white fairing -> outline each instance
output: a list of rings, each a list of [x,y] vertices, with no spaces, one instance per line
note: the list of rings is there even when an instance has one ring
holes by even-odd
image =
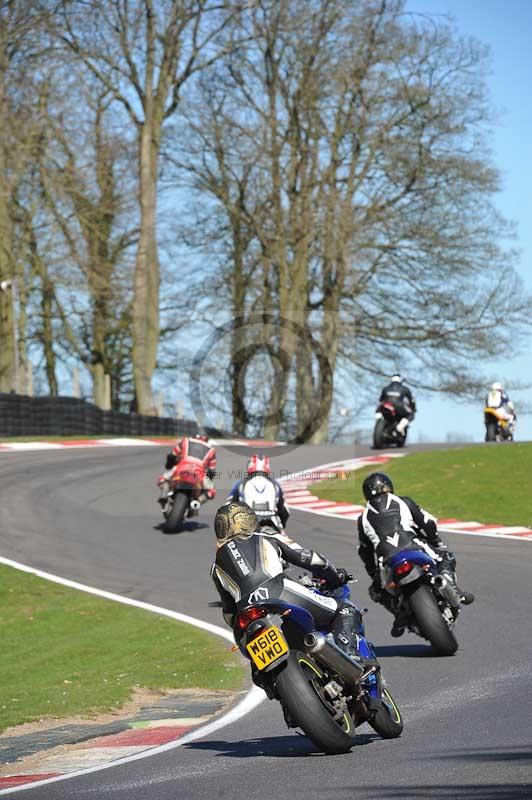
[[[243,493],[243,500],[254,510],[258,517],[271,517],[277,514],[277,504],[276,489],[274,483],[264,476],[256,476],[246,482]]]

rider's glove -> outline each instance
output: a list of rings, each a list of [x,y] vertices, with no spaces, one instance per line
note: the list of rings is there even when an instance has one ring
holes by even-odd
[[[342,568],[337,568],[336,570],[338,583],[337,584],[338,586],[342,586],[346,584],[351,580],[353,576],[344,569]]]

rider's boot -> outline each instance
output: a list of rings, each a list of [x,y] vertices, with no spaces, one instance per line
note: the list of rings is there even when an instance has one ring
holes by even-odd
[[[469,605],[474,602],[475,598],[474,594],[470,592],[465,591],[461,589],[457,586],[456,588],[460,596],[460,601],[462,605]]]
[[[335,642],[341,649],[351,657],[364,664],[368,661],[359,651],[357,644],[357,632],[362,634],[363,629],[360,611],[353,606],[349,605],[342,605],[339,609],[333,621],[331,628]]]
[[[390,633],[391,636],[395,638],[401,637],[405,631],[405,627],[400,618],[399,614],[395,619],[392,627]]]

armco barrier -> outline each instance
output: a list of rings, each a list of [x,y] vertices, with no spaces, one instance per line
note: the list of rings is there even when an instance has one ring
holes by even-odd
[[[96,406],[81,399],[68,397],[30,397],[13,394],[0,394],[0,436],[99,436],[103,435],[156,436],[193,435],[199,431],[195,421],[182,419],[155,417],[101,410]]]

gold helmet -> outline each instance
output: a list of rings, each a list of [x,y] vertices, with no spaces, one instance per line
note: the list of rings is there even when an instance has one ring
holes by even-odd
[[[257,517],[254,511],[244,502],[232,502],[219,508],[214,519],[214,527],[216,536],[219,544],[221,545],[236,537],[247,538],[256,530],[258,523]]]

